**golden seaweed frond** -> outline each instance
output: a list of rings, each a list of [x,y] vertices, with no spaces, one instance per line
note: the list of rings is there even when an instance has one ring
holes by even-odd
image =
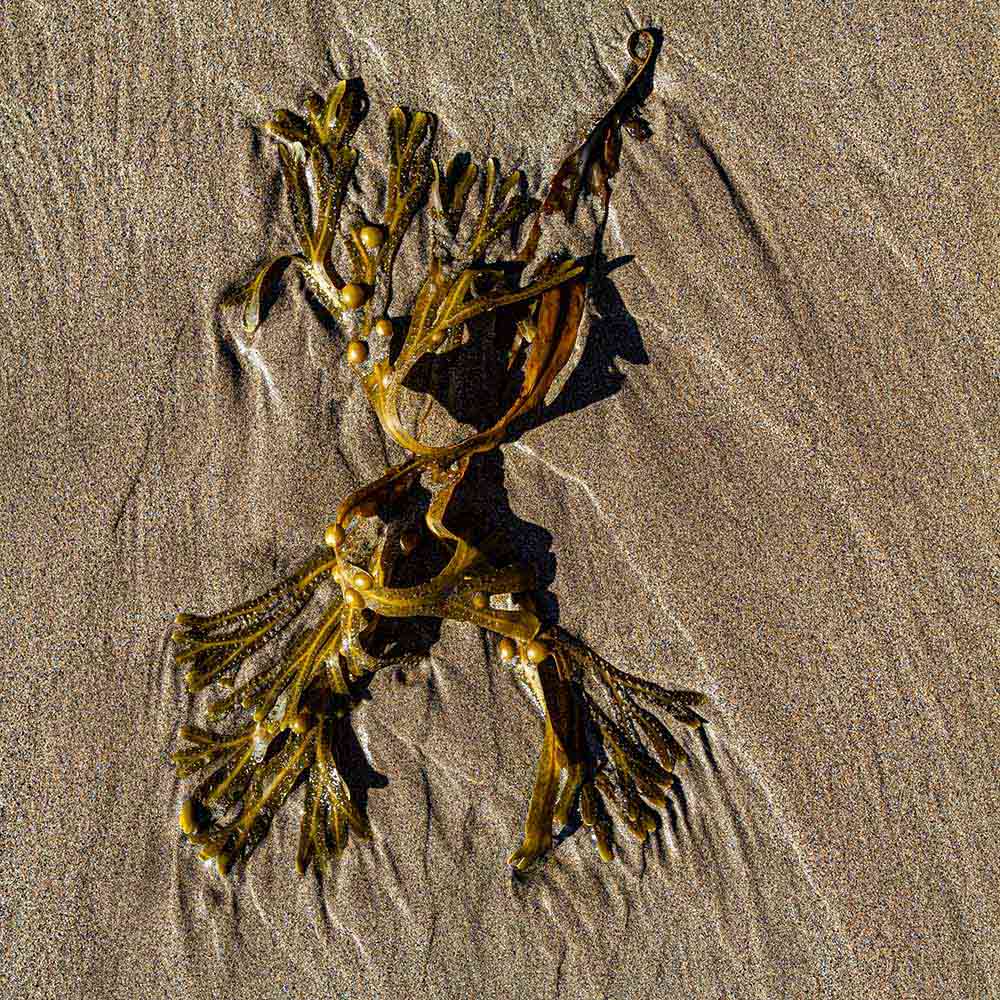
[[[610,199],[609,179],[618,171],[622,131],[644,132],[637,110],[648,89],[655,37],[641,30],[628,43],[632,62],[619,97],[583,142],[566,157],[541,197],[529,196],[521,170],[504,171],[492,157],[482,167],[460,152],[443,167],[431,154],[438,120],[428,112],[396,106],[388,113],[386,186],[381,215],[342,223],[359,152],[350,143],[369,106],[361,80],[340,81],[326,98],[312,94],[302,115],[279,110],[264,128],[276,143],[297,249],[266,263],[224,301],[240,309],[244,333],[254,334],[262,323],[262,291],[279,266],[291,261],[315,301],[348,335],[346,354],[383,429],[406,453],[405,459],[344,498],[324,532],[324,545],[270,590],[223,613],[178,615],[172,642],[188,691],[222,688],[205,709],[214,729],[185,726],[173,760],[180,777],[201,776],[181,809],[180,826],[201,857],[224,873],[253,851],[294,789],[304,786],[297,868],[327,871],[353,836],[368,840],[373,830],[352,784],[350,756],[345,750],[351,712],[366,695],[374,673],[395,661],[393,622],[423,617],[468,622],[499,636],[499,659],[516,667],[545,714],[542,747],[522,845],[509,858],[521,870],[543,858],[576,808],[606,861],[613,856],[611,813],[641,841],[656,827],[655,810],[663,807],[684,752],[659,715],[700,726],[699,693],[668,690],[607,663],[555,625],[543,623],[531,594],[538,584],[532,566],[496,560],[490,540],[452,522],[453,497],[476,457],[500,447],[517,421],[537,410],[574,352],[586,308],[588,262],[557,252],[535,262],[545,218],[559,212],[570,221],[582,194]],[[471,342],[485,316],[512,333],[502,411],[482,429],[450,444],[430,445],[404,419],[402,386],[421,360]],[[391,316],[393,274],[402,242],[432,193],[433,235],[429,265],[408,313]],[[531,219],[525,242],[505,258],[500,247]],[[266,646],[282,648],[269,658],[260,655]]]
[[[526,869],[543,856],[551,846],[553,825],[564,827],[577,800],[583,825],[590,830],[603,861],[613,858],[612,827],[608,809],[609,804],[627,829],[642,843],[658,825],[655,811],[664,807],[674,782],[673,769],[687,760],[685,751],[650,705],[695,729],[706,721],[692,709],[706,700],[699,692],[668,689],[615,667],[559,628],[552,628],[511,655],[515,665],[536,662],[537,696],[546,712],[546,732],[523,844],[509,858],[515,868]]]

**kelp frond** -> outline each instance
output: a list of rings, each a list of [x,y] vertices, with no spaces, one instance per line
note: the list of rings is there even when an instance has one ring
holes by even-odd
[[[644,137],[638,109],[647,92],[655,38],[643,30],[629,41],[631,64],[620,96],[583,142],[566,157],[541,197],[529,196],[521,170],[504,171],[494,158],[479,166],[461,152],[442,166],[432,155],[437,119],[426,111],[397,107],[388,113],[386,190],[380,217],[343,220],[358,153],[350,143],[369,106],[361,81],[340,81],[326,98],[312,94],[302,115],[280,110],[264,128],[276,142],[297,249],[267,263],[224,301],[240,308],[243,331],[252,335],[262,323],[262,291],[279,266],[291,261],[314,298],[348,334],[346,354],[385,433],[406,451],[406,459],[341,500],[319,550],[270,590],[221,614],[178,614],[173,639],[177,662],[190,692],[221,686],[206,712],[215,729],[184,726],[173,760],[180,776],[202,775],[181,809],[180,826],[201,857],[224,873],[252,852],[293,790],[304,785],[297,868],[327,870],[354,837],[371,838],[369,820],[353,795],[344,730],[376,671],[394,661],[389,637],[393,621],[423,617],[469,622],[498,636],[498,655],[527,683],[544,715],[542,747],[522,845],[509,857],[515,869],[528,869],[551,851],[554,827],[565,827],[576,809],[605,861],[613,856],[612,815],[641,842],[655,827],[685,753],[660,716],[697,727],[702,694],[668,689],[613,666],[553,624],[543,622],[530,595],[538,584],[532,566],[498,563],[489,545],[448,522],[454,496],[476,456],[500,447],[516,421],[538,409],[577,345],[587,297],[587,262],[559,253],[535,261],[546,217],[558,213],[571,220],[582,195],[598,197],[606,210],[625,130]],[[475,336],[486,316],[514,334],[508,353],[506,407],[487,427],[451,444],[431,445],[410,428],[403,415],[403,383],[425,356],[446,354]],[[408,313],[390,317],[393,272],[404,237],[430,197],[435,226],[429,266]],[[492,256],[530,220],[527,238],[508,258]],[[283,647],[271,658],[257,656],[268,645]]]
[[[551,848],[553,826],[565,827],[578,800],[582,822],[591,832],[603,861],[613,858],[612,826],[608,804],[633,836],[642,843],[657,826],[656,811],[664,806],[674,782],[673,769],[687,759],[682,747],[657,715],[641,701],[662,709],[679,721],[696,728],[705,721],[691,709],[706,699],[698,692],[670,690],[618,669],[556,626],[527,643],[501,643],[500,656],[514,666],[529,670],[527,677],[545,711],[546,729],[523,843],[508,859],[515,868],[528,869]]]

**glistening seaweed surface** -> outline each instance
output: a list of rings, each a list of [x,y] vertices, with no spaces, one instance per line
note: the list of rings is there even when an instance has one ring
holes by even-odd
[[[527,683],[544,715],[544,735],[523,840],[508,862],[527,871],[552,849],[554,827],[566,827],[575,808],[605,862],[614,855],[612,815],[641,842],[655,828],[685,754],[660,715],[697,728],[704,721],[693,709],[705,699],[698,692],[670,690],[613,666],[542,615],[534,567],[500,562],[495,538],[478,539],[449,520],[450,505],[473,460],[500,447],[516,422],[536,412],[575,350],[584,314],[592,260],[556,253],[537,260],[544,227],[556,215],[571,223],[581,197],[599,198],[606,216],[624,131],[642,140],[649,131],[638,110],[648,91],[656,38],[640,30],[628,42],[631,62],[622,92],[581,144],[566,156],[541,199],[528,196],[522,172],[504,173],[492,158],[481,168],[461,153],[443,165],[431,157],[437,121],[431,113],[395,107],[388,117],[388,172],[382,217],[340,223],[359,153],[350,143],[369,105],[360,80],[341,80],[327,97],[310,96],[303,116],[282,110],[265,126],[277,146],[299,249],[269,262],[225,300],[240,311],[245,334],[254,335],[262,321],[263,291],[279,267],[297,269],[318,304],[350,338],[345,352],[384,431],[408,456],[342,500],[318,550],[272,589],[225,612],[178,615],[172,641],[189,692],[220,687],[206,714],[216,729],[186,726],[173,760],[180,776],[204,775],[180,810],[181,830],[222,875],[251,854],[294,789],[304,784],[304,806],[296,865],[327,870],[354,837],[371,838],[370,822],[351,794],[341,731],[379,670],[398,662],[398,619],[433,618],[470,622],[494,635],[496,655]],[[423,357],[449,354],[476,337],[487,317],[505,350],[506,408],[498,420],[454,444],[432,445],[408,427],[399,410],[405,381]],[[418,212],[432,215],[431,263],[407,313],[393,314],[392,276],[402,242]],[[257,655],[317,603],[324,603],[315,622],[294,634],[283,653],[261,663]],[[498,248],[526,225],[528,233],[517,251],[504,258]]]

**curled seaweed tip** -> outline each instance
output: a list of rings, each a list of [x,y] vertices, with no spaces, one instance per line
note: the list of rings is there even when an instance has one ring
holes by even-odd
[[[179,810],[179,827],[203,860],[224,874],[252,853],[293,791],[304,785],[296,869],[327,872],[350,841],[373,836],[363,804],[352,791],[348,721],[377,671],[397,661],[391,637],[399,619],[438,618],[471,623],[497,636],[497,658],[527,684],[544,717],[544,735],[522,843],[508,858],[515,870],[529,870],[553,849],[553,828],[567,827],[576,812],[605,862],[614,856],[613,821],[643,842],[655,828],[686,752],[661,719],[662,713],[687,726],[701,725],[699,693],[668,689],[612,666],[556,625],[543,623],[531,594],[538,584],[532,566],[498,562],[491,546],[446,523],[449,507],[474,458],[501,446],[514,422],[537,409],[574,352],[585,308],[587,263],[559,252],[535,262],[547,217],[560,213],[571,222],[581,196],[599,198],[606,210],[625,132],[646,135],[639,108],[648,91],[654,36],[641,30],[629,42],[630,66],[621,94],[580,145],[565,157],[542,196],[530,197],[521,170],[504,172],[494,158],[479,166],[464,152],[442,165],[431,154],[438,120],[428,112],[396,107],[387,116],[388,170],[382,215],[341,224],[359,152],[350,144],[369,106],[361,80],[340,81],[326,97],[311,95],[302,114],[279,110],[264,128],[276,145],[298,249],[269,261],[224,300],[238,310],[245,333],[254,335],[263,320],[262,292],[280,264],[292,264],[314,299],[347,334],[346,357],[385,433],[405,451],[406,458],[341,500],[317,550],[269,590],[224,612],[177,615],[173,633],[174,656],[190,693],[219,689],[205,710],[212,729],[185,725],[172,758],[180,778],[200,777]],[[503,414],[491,425],[452,444],[430,445],[405,422],[400,408],[403,382],[425,356],[447,354],[477,335],[483,316],[513,333],[506,368],[510,383]],[[408,314],[391,314],[393,267],[412,221],[427,207],[433,220],[431,261]],[[504,258],[501,245],[531,223],[520,249]],[[260,661],[264,646],[281,646],[280,655]]]

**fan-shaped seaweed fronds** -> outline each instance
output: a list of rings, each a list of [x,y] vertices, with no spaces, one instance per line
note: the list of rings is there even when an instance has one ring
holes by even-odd
[[[475,456],[500,447],[514,422],[537,409],[574,351],[585,309],[587,261],[559,254],[534,262],[546,218],[558,212],[571,219],[582,194],[610,198],[610,179],[618,169],[622,130],[645,133],[637,108],[648,91],[654,36],[640,31],[629,42],[632,64],[622,93],[585,141],[566,157],[542,198],[529,197],[521,171],[504,172],[493,158],[481,168],[463,153],[441,166],[431,155],[437,119],[427,112],[395,107],[388,116],[388,181],[381,216],[340,225],[358,153],[350,143],[369,105],[360,81],[341,81],[326,98],[311,96],[304,117],[282,110],[265,127],[277,144],[298,250],[268,262],[225,300],[240,308],[244,332],[254,334],[262,321],[262,289],[278,264],[291,260],[315,299],[349,335],[346,354],[384,431],[407,453],[406,459],[343,499],[324,534],[324,546],[269,591],[218,615],[179,614],[172,640],[190,692],[221,685],[206,714],[219,731],[184,726],[174,761],[180,776],[204,775],[181,809],[180,825],[189,839],[222,873],[251,853],[294,788],[305,786],[297,867],[325,869],[344,850],[351,833],[364,840],[372,834],[366,814],[352,796],[344,730],[376,671],[395,660],[390,636],[393,620],[426,617],[470,622],[499,636],[498,657],[519,672],[543,711],[546,728],[523,841],[509,861],[522,870],[545,856],[553,843],[553,825],[566,826],[576,805],[604,860],[613,855],[611,815],[642,841],[656,825],[655,810],[665,804],[684,752],[657,712],[688,725],[701,725],[696,692],[669,690],[612,666],[558,627],[541,621],[530,594],[537,584],[531,566],[497,564],[490,545],[446,523],[449,507]],[[402,385],[424,356],[446,354],[474,336],[482,316],[511,331],[505,410],[491,425],[453,444],[429,445],[401,415]],[[406,232],[431,195],[436,228],[428,270],[408,314],[391,316],[393,270]],[[525,244],[507,259],[489,255],[530,219]],[[259,652],[287,632],[281,655],[260,662]],[[478,208],[468,211],[478,181]],[[310,625],[299,624],[316,603]]]

